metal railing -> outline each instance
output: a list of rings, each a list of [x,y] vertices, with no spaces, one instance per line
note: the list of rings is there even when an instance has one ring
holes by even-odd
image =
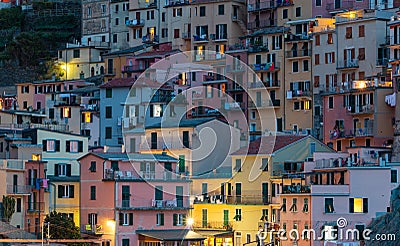
[[[200,195],[202,196],[196,196],[194,200],[195,205],[196,204],[224,204],[222,203],[231,204],[250,204],[255,205],[270,204],[271,202],[271,196],[267,195],[234,195],[236,196],[228,195],[214,195],[210,196],[204,195]]]
[[[191,32],[183,32],[182,35],[182,39],[191,39]]]
[[[265,88],[280,87],[280,80],[272,80],[274,81],[262,82],[255,82],[249,83],[249,88]]]
[[[125,24],[126,24],[127,27],[137,27],[144,26],[145,22],[145,20],[143,19],[135,19],[131,20],[127,20]]]
[[[39,212],[43,212],[45,208],[45,202],[27,202],[26,205],[27,211],[28,213]]]
[[[31,190],[31,186],[25,185],[7,185],[7,194],[28,194]]]
[[[344,9],[353,8],[354,6],[354,1],[328,1],[326,5],[326,10],[331,11]]]
[[[282,193],[285,194],[295,194],[306,193],[310,193],[311,191],[311,186],[307,185],[284,185],[282,188]]]
[[[124,68],[123,72],[138,72],[146,70],[145,66],[137,65],[132,65],[128,66],[124,66]]]
[[[233,227],[232,228],[232,223],[229,223],[229,221],[224,222],[222,221],[198,221],[193,224],[193,228],[201,228],[206,229],[204,228],[213,229],[224,229],[228,231],[231,231]],[[231,219],[233,218],[228,218]]]
[[[311,50],[309,49],[299,49],[301,50],[296,50],[286,51],[286,57],[289,58],[304,57],[311,56]]]
[[[262,2],[257,2],[253,4],[248,4],[248,12],[257,11],[263,10],[272,9],[276,7],[275,5],[275,1],[264,1]]]
[[[270,71],[275,70],[280,68],[280,62],[268,62],[270,63],[253,64],[251,66],[254,71]]]
[[[338,69],[353,68],[358,68],[359,66],[359,64],[358,59],[347,59],[349,60],[344,60],[338,61],[338,67],[337,67]]]
[[[3,163],[2,166],[10,169],[15,169],[24,170],[25,168],[25,166],[23,160],[2,160]]]
[[[254,21],[249,22],[247,26],[249,30],[250,29],[262,28],[269,27],[273,27],[277,25],[277,20],[275,19],[262,19],[264,20]]]

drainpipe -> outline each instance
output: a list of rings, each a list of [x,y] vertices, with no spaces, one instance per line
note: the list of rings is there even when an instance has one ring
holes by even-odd
[[[53,210],[51,211],[55,211],[56,209],[55,210],[56,206],[56,195],[54,194],[56,189],[56,185],[51,182],[49,182],[48,185],[54,187],[53,192],[49,192],[53,195]],[[51,206],[50,207],[51,209]]]

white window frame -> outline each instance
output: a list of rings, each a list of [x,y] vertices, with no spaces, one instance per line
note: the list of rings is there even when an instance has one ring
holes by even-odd
[[[157,213],[156,216],[156,225],[158,226],[162,226],[161,223],[161,221],[162,213]]]
[[[63,177],[67,176],[67,164],[58,164],[58,175],[59,177]]]
[[[129,213],[123,213],[123,224],[121,225],[125,226],[128,226],[129,224]]]
[[[177,218],[176,225],[178,226],[182,226],[183,224],[183,214],[177,214]]]
[[[63,198],[70,198],[69,189],[70,185],[62,185],[63,189],[64,189],[64,193],[62,197]]]
[[[78,142],[80,141],[75,140],[71,140],[70,143],[70,153],[78,153],[78,144],[79,146]]]
[[[56,140],[54,139],[50,139],[46,140],[46,152],[56,152]]]

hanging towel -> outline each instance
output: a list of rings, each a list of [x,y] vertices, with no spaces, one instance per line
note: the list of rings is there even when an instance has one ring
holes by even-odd
[[[48,188],[48,179],[43,179],[42,186],[44,188]]]
[[[36,188],[38,191],[40,188],[40,183],[41,179],[36,179],[35,189]]]
[[[275,69],[274,64],[274,62],[271,62],[271,64],[269,68],[269,70],[274,70]]]

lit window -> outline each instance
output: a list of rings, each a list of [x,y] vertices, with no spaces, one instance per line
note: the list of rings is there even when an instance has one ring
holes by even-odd
[[[154,104],[156,105],[153,105],[153,117],[162,117],[162,106],[158,104]]]
[[[33,161],[37,161],[41,160],[41,155],[39,154],[32,154],[31,158]]]
[[[85,112],[84,115],[84,122],[86,123],[90,123],[91,121],[91,113],[89,112]]]
[[[66,118],[71,118],[70,112],[70,108],[68,107],[64,108],[63,109],[63,116]]]
[[[363,211],[363,199],[361,198],[354,198],[354,213],[362,213]]]

